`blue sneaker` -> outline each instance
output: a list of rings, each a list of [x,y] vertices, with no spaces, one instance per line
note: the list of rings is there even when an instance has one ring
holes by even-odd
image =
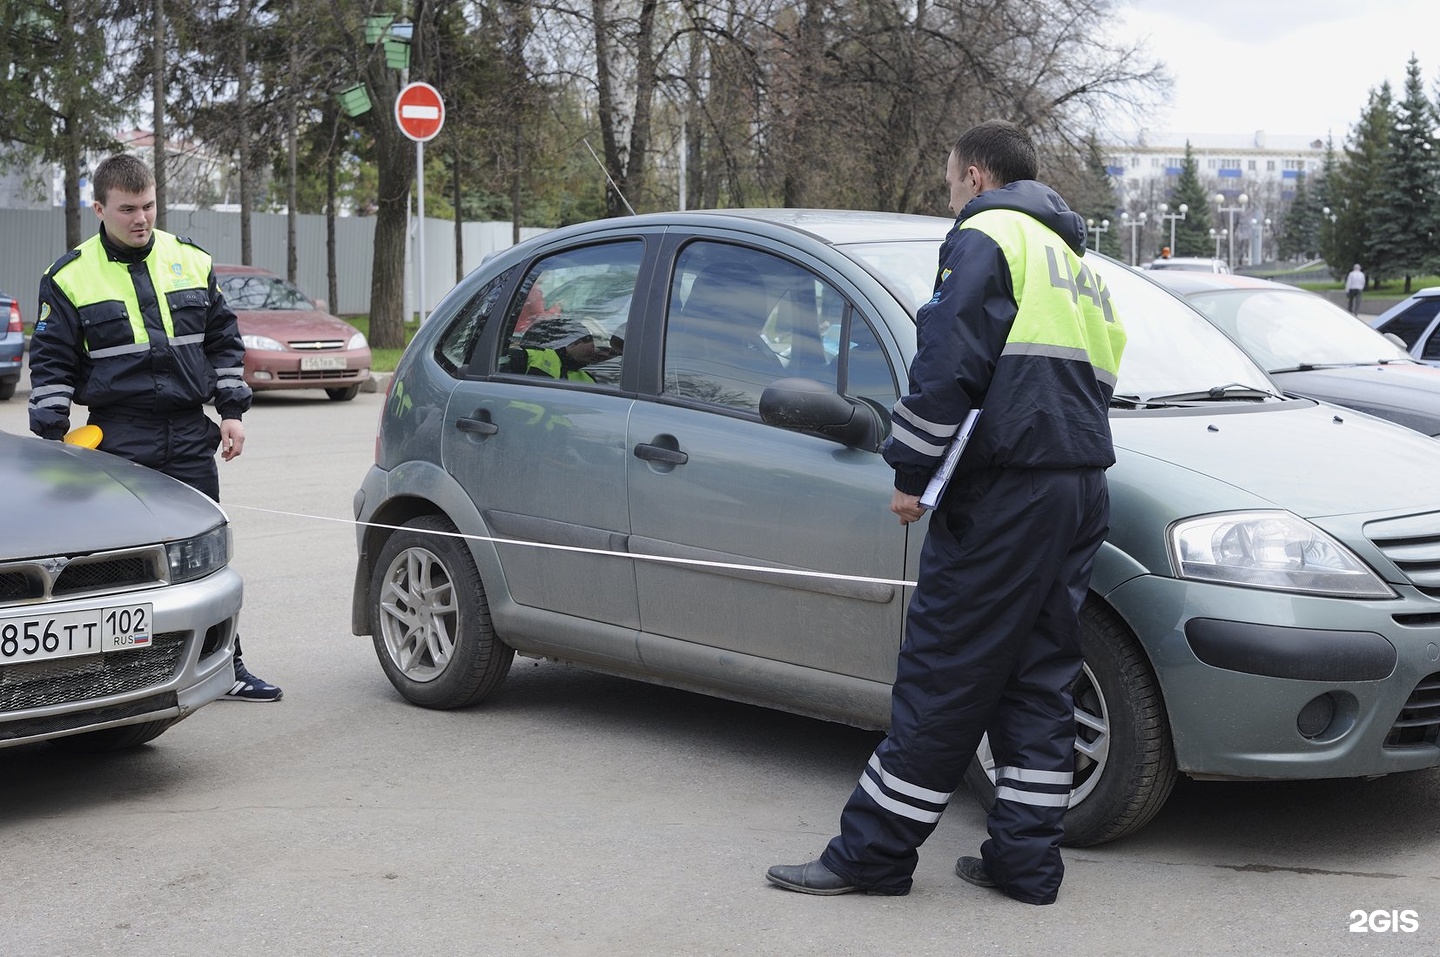
[[[284,694],[281,689],[253,675],[239,659],[234,664],[236,680],[232,686],[223,696],[224,700],[256,702],[271,702],[280,700]]]

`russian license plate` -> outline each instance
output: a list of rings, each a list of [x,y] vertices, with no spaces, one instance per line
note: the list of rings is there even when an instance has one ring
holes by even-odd
[[[300,361],[300,367],[302,371],[327,371],[346,370],[347,362],[344,356],[301,356]]]
[[[153,606],[147,602],[47,615],[42,613],[0,617],[0,665],[149,647],[152,639]]]

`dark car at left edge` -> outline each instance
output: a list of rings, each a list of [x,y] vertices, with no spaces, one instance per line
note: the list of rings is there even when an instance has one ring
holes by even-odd
[[[25,342],[23,324],[18,302],[0,289],[0,400],[10,399],[14,394],[23,371]]]

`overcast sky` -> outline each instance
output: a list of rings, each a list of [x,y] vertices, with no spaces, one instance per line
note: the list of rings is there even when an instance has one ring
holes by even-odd
[[[1166,64],[1175,84],[1171,102],[1155,114],[1151,129],[1199,133],[1250,133],[1257,130],[1322,138],[1332,132],[1338,147],[1367,104],[1369,92],[1388,79],[1397,96],[1402,95],[1406,64],[1413,53],[1418,59],[1427,94],[1435,101],[1440,69],[1440,4],[1429,0],[1120,0],[1118,30],[1121,37],[1145,38],[1150,54]]]

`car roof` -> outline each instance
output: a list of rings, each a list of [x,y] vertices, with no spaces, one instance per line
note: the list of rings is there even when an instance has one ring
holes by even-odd
[[[1232,289],[1298,290],[1298,287],[1261,278],[1244,275],[1173,270],[1147,271],[1148,278],[1182,295]]]
[[[216,273],[253,275],[274,276],[278,275],[271,271],[260,267],[235,264],[216,264],[212,266]]]
[[[582,223],[546,233],[535,240],[544,241],[563,237],[572,232],[588,233],[599,226],[627,224],[639,227],[712,226],[718,225],[737,226],[737,219],[758,226],[763,232],[767,226],[802,232],[831,245],[876,242],[894,242],[939,239],[953,226],[953,220],[941,217],[869,211],[793,208],[736,208],[661,212]]]

